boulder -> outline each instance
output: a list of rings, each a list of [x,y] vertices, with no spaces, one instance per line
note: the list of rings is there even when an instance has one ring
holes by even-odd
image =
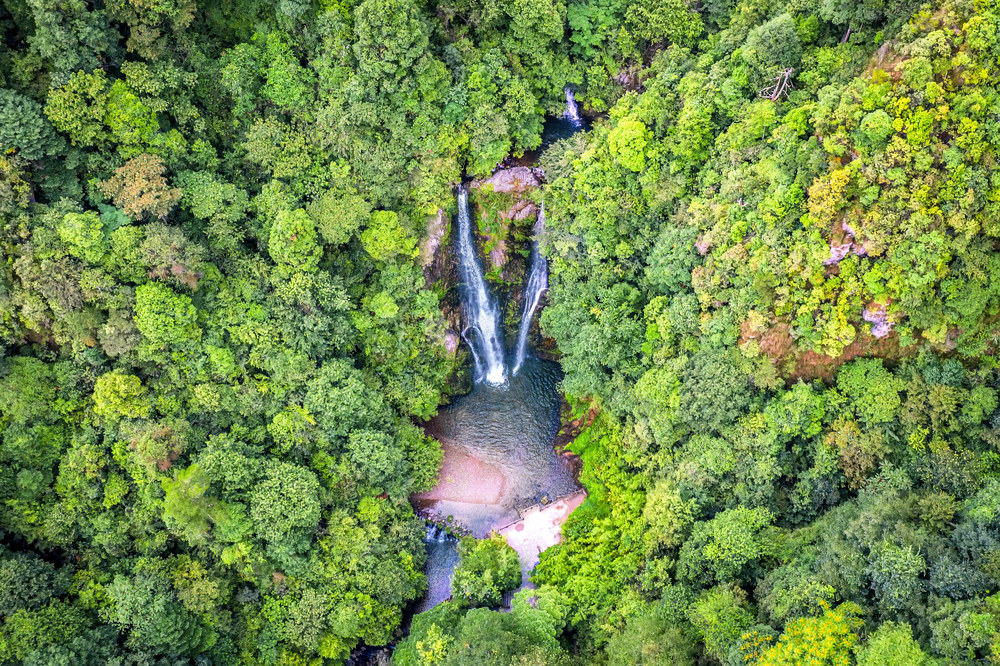
[[[489,253],[489,260],[492,266],[496,268],[501,268],[505,266],[508,258],[507,254],[506,241],[499,241]]]
[[[884,338],[892,331],[893,325],[889,320],[885,304],[873,303],[868,304],[864,309],[862,315],[863,319],[871,324],[871,333],[874,338]]]
[[[519,193],[528,189],[539,187],[541,183],[530,167],[518,166],[499,170],[483,181],[477,181],[475,185],[481,187],[489,184],[495,192],[512,193]]]
[[[458,350],[460,339],[458,333],[453,330],[449,329],[445,332],[444,346],[449,354],[454,355]]]
[[[500,214],[506,218],[515,221],[523,221],[537,218],[538,208],[531,200],[522,200],[517,202],[514,206]]]

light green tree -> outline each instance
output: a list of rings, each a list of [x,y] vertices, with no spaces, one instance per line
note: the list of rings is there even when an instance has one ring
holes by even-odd
[[[91,264],[99,264],[104,257],[109,245],[101,218],[96,212],[88,211],[83,213],[67,213],[63,218],[58,230],[59,236],[69,247],[71,254]]]
[[[135,323],[143,337],[143,342],[149,350],[160,350],[172,345],[185,345],[194,343],[201,337],[201,331],[197,323],[197,309],[187,295],[177,293],[161,283],[151,282],[139,286],[136,290]]]
[[[114,370],[99,377],[96,381],[94,387],[94,411],[103,417],[116,420],[122,418],[143,418],[149,415],[151,408],[147,395],[147,390],[143,385],[139,377],[125,373],[120,370]]]
[[[518,555],[499,534],[492,534],[488,538],[480,540],[470,537],[463,538],[459,546],[459,564],[456,568],[452,578],[453,593],[465,603],[471,606],[499,606],[503,592],[514,588],[520,583],[521,575]]]
[[[361,241],[364,248],[376,261],[387,261],[399,256],[406,257],[416,256],[417,249],[415,241],[404,227],[398,213],[391,211],[374,211],[371,216],[368,226],[361,235]]]
[[[322,251],[317,242],[317,236],[314,223],[304,209],[298,209],[291,211],[279,211],[271,227],[268,245],[269,254],[277,263],[298,271],[311,272],[315,271],[322,256]]]

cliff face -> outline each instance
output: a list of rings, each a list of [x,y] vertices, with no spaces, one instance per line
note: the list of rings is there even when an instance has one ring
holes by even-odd
[[[461,312],[457,286],[459,281],[453,245],[451,241],[451,214],[444,209],[440,209],[427,219],[426,233],[419,246],[419,259],[424,272],[425,286],[441,295],[440,308],[446,323],[446,328],[439,342],[453,358],[465,353],[461,344]],[[471,390],[472,378],[468,368],[462,362],[455,365],[458,369],[449,381],[448,392],[452,395],[461,395]]]
[[[496,171],[488,178],[473,181],[469,188],[476,242],[485,276],[503,309],[504,338],[509,345],[516,340],[523,307],[525,282],[528,274],[533,228],[538,216],[541,180],[534,168],[517,166]],[[426,232],[418,250],[426,285],[441,294],[441,309],[447,323],[447,329],[441,341],[450,354],[463,354],[461,311],[457,288],[459,280],[453,241],[451,212],[441,209],[427,219]],[[470,377],[456,376],[452,388],[452,394],[466,392],[470,386]]]
[[[450,227],[449,218],[445,210],[439,209],[435,215],[428,218],[427,229],[427,234],[420,244],[419,257],[428,285],[433,284],[440,276],[443,270],[445,262],[445,254],[442,250],[442,244]]]
[[[482,250],[486,270],[494,272],[494,281],[510,282],[513,276],[506,269],[511,253],[523,249],[517,246],[522,243],[525,230],[530,236],[530,230],[537,216],[537,205],[532,197],[541,184],[533,169],[526,167],[513,167],[499,170],[489,177],[472,183]]]

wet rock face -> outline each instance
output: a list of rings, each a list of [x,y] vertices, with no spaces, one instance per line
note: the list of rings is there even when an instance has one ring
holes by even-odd
[[[425,267],[432,263],[444,237],[447,226],[444,209],[439,209],[436,215],[430,218],[428,225],[427,237],[422,242],[420,248],[420,259],[421,265]]]
[[[453,255],[453,246],[448,241],[448,233],[450,226],[450,217],[445,210],[439,209],[436,214],[428,218],[426,234],[419,245],[419,259],[424,275],[425,287],[429,289],[442,288],[445,293],[439,305],[445,324],[445,329],[439,336],[439,343],[453,359],[461,353],[461,340],[459,332],[461,328],[461,313],[458,301],[457,288],[458,277]],[[458,372],[453,376],[449,392],[460,394],[468,391],[466,379],[462,372]]]
[[[871,334],[876,338],[884,338],[892,331],[893,325],[889,319],[885,305],[877,303],[871,303],[866,306],[863,311],[862,316],[864,320],[872,324],[871,329]]]
[[[436,215],[429,219],[427,227],[427,234],[420,244],[419,253],[420,264],[424,270],[425,278],[428,284],[432,283],[441,277],[446,263],[445,252],[446,248],[443,244],[449,225],[449,219],[444,209],[439,209]]]
[[[474,183],[474,187],[492,186],[493,191],[505,193],[519,193],[532,188],[540,187],[540,181],[529,167],[518,166],[497,171],[488,178]]]
[[[538,212],[538,206],[531,200],[515,200],[510,207],[496,212],[500,226],[499,231],[505,238],[510,232],[511,226],[517,226],[526,222],[536,220]],[[495,241],[495,245],[488,253],[488,260],[493,268],[504,268],[508,265],[509,253],[509,243],[507,239]],[[505,275],[505,279],[509,279],[509,276]],[[483,235],[488,237],[488,233]]]
[[[509,219],[520,222],[528,220],[533,220],[537,218],[538,208],[532,201],[522,200],[517,202],[514,206],[501,214]]]
[[[504,335],[510,339],[517,334],[524,297],[524,282],[529,268],[527,260],[531,246],[531,229],[539,213],[537,190],[542,186],[540,171],[529,166],[513,166],[498,170],[489,177],[472,182],[476,212],[478,244],[484,269],[488,270],[504,311],[503,319]]]
[[[502,268],[506,266],[508,260],[507,247],[506,241],[499,241],[493,249],[489,251],[488,258],[491,266],[495,268]]]
[[[472,187],[482,191],[485,198],[479,198],[477,214],[493,220],[492,226],[487,225],[487,230],[480,232],[487,248],[486,257],[493,268],[506,268],[510,254],[509,239],[507,238],[513,226],[520,226],[536,219],[539,210],[535,202],[526,197],[527,193],[541,186],[541,182],[534,169],[522,166],[517,166],[499,170],[486,179],[474,181]],[[496,195],[501,195],[498,200]]]
[[[459,334],[455,331],[451,329],[448,329],[445,334],[445,338],[444,345],[449,354],[454,355],[457,351],[459,344]]]

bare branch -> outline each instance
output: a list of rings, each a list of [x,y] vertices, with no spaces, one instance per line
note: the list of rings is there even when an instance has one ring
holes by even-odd
[[[789,94],[790,90],[794,89],[791,79],[795,71],[793,68],[786,68],[775,77],[770,85],[759,91],[759,97],[770,99],[777,102],[780,98]]]

